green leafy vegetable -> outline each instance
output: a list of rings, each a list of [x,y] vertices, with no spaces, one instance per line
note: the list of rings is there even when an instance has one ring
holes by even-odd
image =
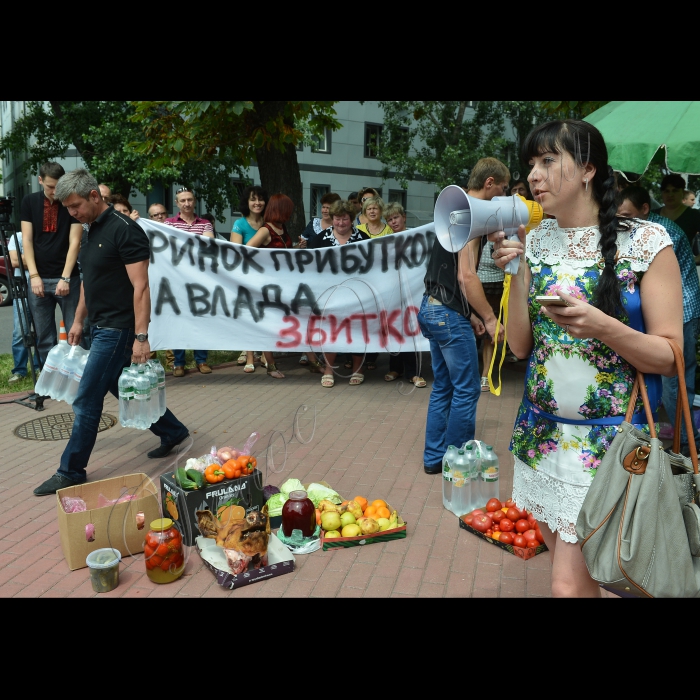
[[[279,516],[282,514],[282,510],[284,503],[288,498],[281,493],[277,493],[272,496],[267,502],[268,510],[268,516],[271,517]]]
[[[336,504],[342,503],[342,499],[338,493],[333,490],[318,483],[313,483],[308,486],[307,493],[309,499],[313,502],[315,507],[318,507],[319,503],[324,499]]]
[[[297,479],[290,478],[280,486],[280,491],[284,496],[284,500],[288,500],[290,492],[297,490],[304,490],[303,484]]]

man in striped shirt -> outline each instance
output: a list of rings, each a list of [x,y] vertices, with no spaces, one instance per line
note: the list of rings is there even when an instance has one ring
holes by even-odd
[[[176,216],[166,219],[164,223],[189,233],[211,237],[215,236],[211,222],[196,215],[195,210],[196,201],[193,192],[189,188],[183,187],[176,191],[176,203],[180,213]],[[173,349],[174,357],[174,369],[173,376],[182,378],[185,374],[184,368],[185,362],[185,350]],[[212,372],[211,367],[207,364],[208,350],[194,350],[194,356],[197,367],[202,374],[208,374]]]

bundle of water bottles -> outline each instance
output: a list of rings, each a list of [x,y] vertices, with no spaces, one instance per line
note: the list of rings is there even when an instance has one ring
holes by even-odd
[[[64,333],[62,333],[62,339],[49,352],[34,390],[36,394],[72,404],[78,392],[79,384],[82,378],[84,369],[88,360],[89,352],[78,345],[69,345],[67,341],[63,339]]]
[[[459,516],[469,513],[476,508],[482,508],[492,498],[499,498],[499,460],[492,447],[477,440],[469,440],[460,449],[450,444],[443,458],[442,468],[443,480],[443,503],[444,507]]]
[[[160,361],[153,359],[141,364],[134,363],[129,367],[124,368],[118,381],[119,401],[119,418],[121,426],[145,430],[165,413],[166,407],[165,380],[165,373]]]

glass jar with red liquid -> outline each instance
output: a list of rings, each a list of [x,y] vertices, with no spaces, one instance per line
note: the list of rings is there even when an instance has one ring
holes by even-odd
[[[284,503],[282,511],[282,529],[285,537],[291,537],[294,529],[300,530],[303,537],[312,537],[316,528],[316,523],[315,508],[313,502],[308,498],[306,490],[299,490],[290,492],[288,500]]]
[[[146,537],[144,545],[144,555],[147,577],[155,583],[168,583],[176,580],[182,575],[185,567],[182,538],[180,532],[173,525],[173,521],[169,518],[160,518],[150,523],[150,529]]]

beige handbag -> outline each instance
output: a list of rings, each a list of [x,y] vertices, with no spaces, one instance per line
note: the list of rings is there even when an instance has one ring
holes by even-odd
[[[638,371],[626,415],[597,471],[576,522],[576,530],[583,555],[591,577],[608,588],[626,597],[700,597],[700,508],[696,505],[700,484],[697,454],[684,376],[684,364],[681,350],[675,342],[669,340],[675,359],[679,380],[673,455],[668,455],[657,437],[643,375]],[[642,396],[651,435],[638,431],[630,424],[638,394]],[[691,459],[680,456],[680,427],[681,413],[684,419],[690,445]]]

